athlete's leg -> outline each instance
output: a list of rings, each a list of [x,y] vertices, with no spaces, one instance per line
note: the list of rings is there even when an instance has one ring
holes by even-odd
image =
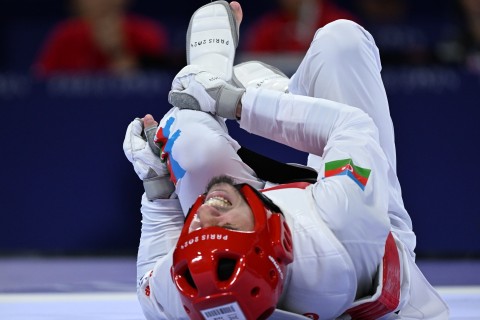
[[[412,255],[416,244],[415,236],[412,230],[411,220],[404,206],[401,193],[401,189],[396,172],[396,156],[394,138],[394,132],[385,90],[380,74],[381,68],[379,53],[372,36],[361,26],[351,21],[345,20],[337,20],[318,30],[304,59],[289,83],[289,89],[292,93],[317,97],[344,103],[364,110],[374,121],[379,131],[380,143],[390,164],[389,179],[390,198],[389,203],[389,215],[393,230],[406,245]],[[308,165],[316,169],[323,164],[319,156],[309,155]]]
[[[207,184],[212,177],[224,174],[232,177],[237,183],[248,183],[258,189],[264,187],[264,182],[258,179],[253,170],[242,161],[236,151],[241,147],[234,139],[229,136],[223,119],[203,112],[190,110],[180,110],[173,107],[160,122],[157,139],[164,144],[164,152],[168,154],[169,169],[172,177],[176,184],[176,191],[185,215],[197,197],[204,192]]]
[[[388,102],[380,73],[381,67],[378,49],[371,35],[361,26],[351,21],[345,20],[337,20],[318,30],[304,59],[289,83],[289,89],[292,93],[323,98],[343,103],[360,108],[370,115],[379,129],[380,137],[380,143],[385,152],[394,171],[396,164],[393,126],[390,116]]]

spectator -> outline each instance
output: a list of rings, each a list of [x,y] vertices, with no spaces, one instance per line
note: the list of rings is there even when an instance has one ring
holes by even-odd
[[[332,21],[339,19],[345,19],[356,20],[352,14],[336,6],[332,0],[278,0],[279,8],[271,12],[260,18],[252,27],[247,38],[246,50],[256,52],[295,52],[304,53],[308,48],[317,29]]]
[[[437,53],[441,61],[448,64],[459,65],[464,65],[469,71],[480,72],[480,0],[458,0],[456,4],[458,9],[457,20],[449,30],[448,34],[438,47]]]
[[[67,20],[55,27],[45,44],[34,66],[34,70],[37,75],[43,76],[58,73],[106,72],[116,74],[123,74],[147,67],[155,61],[161,59],[166,50],[168,41],[165,29],[156,22],[145,18],[127,13],[128,0],[72,0],[73,8],[77,16]]]

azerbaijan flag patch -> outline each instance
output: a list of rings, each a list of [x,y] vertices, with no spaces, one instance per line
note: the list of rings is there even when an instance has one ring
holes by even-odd
[[[325,178],[340,175],[345,175],[349,177],[359,186],[363,191],[368,181],[371,170],[357,166],[354,164],[352,159],[343,159],[329,162],[325,164]]]

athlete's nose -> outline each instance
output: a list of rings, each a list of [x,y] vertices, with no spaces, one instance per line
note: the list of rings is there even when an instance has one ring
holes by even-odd
[[[215,208],[211,206],[205,205],[203,205],[198,209],[197,214],[197,219],[198,217],[200,227],[202,228],[214,226],[218,226],[219,224],[219,219],[221,215],[221,213]]]

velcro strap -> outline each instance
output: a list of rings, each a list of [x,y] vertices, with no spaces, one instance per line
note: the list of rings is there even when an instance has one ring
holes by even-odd
[[[175,191],[175,187],[173,183],[168,176],[156,176],[151,178],[145,179],[143,181],[144,188],[147,199],[151,201],[159,199],[168,199],[173,192]]]
[[[195,97],[187,93],[174,90],[173,90],[169,92],[168,98],[168,102],[175,107],[180,108],[178,109],[183,109],[202,110],[198,101]]]
[[[400,302],[400,292],[401,286],[400,279],[401,275],[400,260],[396,244],[392,234],[390,232],[386,241],[385,252],[379,272],[379,288],[381,291],[377,298],[372,301],[372,299],[366,299],[365,302],[359,304],[351,308],[346,312],[352,319],[359,320],[370,320],[377,319],[385,315],[394,311],[398,306]]]
[[[237,107],[242,96],[245,91],[245,89],[236,88],[230,85],[225,85],[227,86],[222,87],[219,94],[217,102],[216,112],[218,115],[227,119],[237,119],[236,114]]]
[[[147,141],[152,151],[156,156],[160,156],[160,150],[159,146],[155,143],[155,139],[156,133],[158,126],[153,126],[149,128],[145,130],[144,130]]]

